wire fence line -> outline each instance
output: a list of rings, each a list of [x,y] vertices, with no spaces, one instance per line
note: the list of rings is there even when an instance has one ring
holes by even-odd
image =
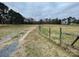
[[[66,45],[73,46],[79,48],[79,41],[77,41],[79,39],[77,38],[78,37],[78,34],[71,33],[63,31],[64,29],[61,27],[54,30],[53,30],[53,27],[47,27],[47,28],[45,28],[43,26],[39,25],[39,32],[44,35],[44,37],[48,38],[49,40],[55,41],[57,44],[63,45],[63,44],[66,44]],[[72,43],[74,44],[72,45]],[[75,42],[74,41],[75,41]],[[74,42],[74,43],[73,42]]]

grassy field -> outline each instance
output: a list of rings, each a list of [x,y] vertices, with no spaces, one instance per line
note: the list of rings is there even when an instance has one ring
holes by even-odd
[[[49,25],[42,25],[42,27],[41,32],[43,33],[39,33],[39,29],[38,28],[33,31],[24,39],[22,43],[22,47],[20,51],[19,49],[13,56],[22,56],[26,57],[24,56],[31,57],[41,57],[39,56],[44,57],[52,57],[50,56],[54,57],[52,56],[56,57],[60,56],[58,57],[66,56],[64,57],[73,56],[79,56],[79,52],[75,50],[71,49],[73,48],[69,49],[62,47],[58,44],[57,43],[56,45],[57,41],[59,42],[59,28],[62,26],[64,27],[62,28],[67,28],[65,27],[69,28],[72,27],[73,29],[73,26],[60,25],[53,25],[49,26],[52,28],[51,32],[52,30],[52,35],[53,35],[54,33],[56,38],[53,38],[53,36],[52,37],[52,41],[53,39],[56,43],[53,43],[55,42],[48,40],[50,39],[47,39],[42,36],[41,35],[41,34],[45,34],[47,38],[48,34],[48,31]],[[74,31],[69,31],[72,32]],[[66,32],[66,29],[65,30]]]
[[[14,33],[15,33],[15,34],[24,30],[27,30],[25,29],[29,27],[29,25],[0,25],[0,37],[2,37],[9,34]]]
[[[33,57],[40,56],[44,56],[42,57],[47,56],[67,56],[65,57],[72,56],[79,56],[79,52],[75,50],[74,51],[71,47],[70,49],[62,47],[58,44],[60,44],[60,39],[59,41],[60,35],[60,26],[62,29],[62,40],[61,38],[62,43],[66,43],[70,45],[75,39],[77,36],[79,32],[79,30],[77,29],[79,29],[78,25],[72,25],[74,26],[70,25],[69,26],[67,25],[41,25],[41,30],[39,33],[39,26],[26,37],[21,43],[21,46],[17,49],[19,50],[15,50],[17,51],[13,53],[14,54],[10,56],[18,56],[22,57],[23,56],[28,56],[26,57],[31,56],[35,56]],[[30,30],[30,27],[34,27],[37,25],[0,25],[0,38],[3,37],[5,37],[7,35],[12,35],[10,34],[15,35],[16,33],[16,35],[20,33],[21,32],[25,33],[27,30]],[[47,37],[49,38],[49,26],[51,29],[51,40],[53,41],[51,41],[48,39],[42,36],[41,34],[43,34]],[[78,49],[79,45],[79,40],[73,45],[76,46]],[[16,37],[18,36],[14,36],[14,38]],[[15,34],[12,34],[13,33]]]
[[[21,37],[20,35],[22,35],[27,32],[30,28],[31,27],[34,25],[29,26],[31,25],[24,25],[20,24],[22,25],[18,24],[16,25],[6,24],[0,24],[0,45],[1,43],[0,48],[6,47],[4,46],[10,45],[13,41],[14,43],[14,40]]]

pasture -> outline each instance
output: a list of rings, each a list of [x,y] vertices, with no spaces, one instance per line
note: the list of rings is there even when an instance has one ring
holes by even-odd
[[[5,51],[8,51],[10,47],[13,49],[17,49],[15,48],[14,47],[15,47],[19,45],[20,46],[16,51],[14,50],[12,55],[10,56],[21,56],[19,57],[24,56],[79,56],[79,54],[78,50],[74,49],[70,47],[73,41],[75,40],[79,33],[79,32],[78,28],[79,29],[78,25],[60,25],[44,24],[45,25],[41,24],[39,28],[39,25],[0,25],[0,43],[1,44],[0,47],[1,48],[3,52],[3,50],[7,49],[5,47],[8,46],[9,47],[8,50]],[[23,38],[25,39],[21,41],[23,42],[19,42],[19,39],[18,37],[22,37],[26,32],[27,34],[27,31],[33,29],[31,28],[35,27],[37,28],[30,33],[28,35],[26,38]],[[79,48],[79,39],[74,45],[74,47]],[[21,34],[23,34],[22,36],[18,36]],[[61,42],[61,47],[60,44],[60,40]],[[15,45],[13,48],[11,46],[12,46]],[[16,45],[14,44],[15,42],[16,44]],[[61,27],[61,32],[60,30]],[[3,40],[3,43],[1,43],[2,42]],[[5,48],[5,49],[2,49],[3,48]],[[16,39],[17,37],[18,39]],[[3,47],[1,46],[5,46]],[[70,46],[67,46],[68,45]]]
[[[9,34],[14,33],[15,33],[15,34],[27,29],[28,29],[29,25],[10,25],[2,24],[4,25],[0,25],[0,37],[2,37]]]
[[[46,25],[47,24],[43,25],[44,24],[40,25],[40,29],[38,24],[38,27],[33,31],[23,40],[22,45],[23,49],[17,51],[13,56],[25,56],[29,57],[27,56],[32,57],[30,56],[35,57],[39,56],[43,57],[54,56],[55,57],[56,55],[56,57],[60,56],[60,57],[64,56],[68,57],[69,55],[69,57],[72,56],[79,56],[79,50],[73,49],[73,46],[72,48],[69,46],[65,46],[65,44],[71,45],[71,43],[75,40],[76,36],[77,35],[78,35],[79,30],[77,30],[78,28],[78,26],[74,25],[75,26],[69,25],[70,26],[66,25],[48,25],[50,24]],[[60,26],[62,28],[61,43],[62,46],[60,46]],[[74,45],[75,46],[78,48],[79,42],[78,40]],[[49,37],[49,26],[51,28],[51,32],[50,30],[51,35],[50,36],[50,40]]]
[[[6,46],[11,44],[11,43],[15,41],[13,40],[20,40],[17,38],[19,38],[23,35],[29,30],[31,26],[29,25],[24,25],[20,24],[22,25],[18,24],[16,25],[6,24],[0,24],[0,47],[1,49]]]

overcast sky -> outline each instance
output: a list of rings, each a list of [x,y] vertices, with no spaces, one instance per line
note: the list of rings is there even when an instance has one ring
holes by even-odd
[[[43,3],[39,2],[6,2],[3,4],[5,4],[10,8],[20,13],[25,17],[32,17],[37,19],[44,18],[48,18],[46,17],[50,18],[54,18],[59,17],[57,18],[62,18],[70,16],[74,17],[79,18],[79,3],[77,2],[73,3],[73,2],[68,3],[68,2],[63,3],[65,2],[41,2]]]

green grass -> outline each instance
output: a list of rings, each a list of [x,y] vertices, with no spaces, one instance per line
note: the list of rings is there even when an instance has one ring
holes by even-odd
[[[77,56],[78,55],[79,57],[79,52],[78,54],[74,54],[76,53],[75,50],[73,54],[73,52],[70,52],[72,51],[66,48],[64,48],[58,44],[54,43],[54,42],[49,40],[45,38],[41,35],[40,34],[42,33],[46,35],[47,38],[48,36],[47,37],[48,33],[48,30],[49,26],[47,25],[42,25],[41,33],[39,33],[37,29],[33,31],[21,42],[22,46],[18,52],[13,55],[16,56],[25,56],[23,57],[27,56],[30,57],[28,56],[33,57],[39,57],[37,56],[41,57],[39,56],[43,57],[47,57],[51,56],[49,57],[53,56],[51,57],[55,56],[53,57],[57,56],[55,57],[61,56],[59,57],[64,56],[62,57],[67,56],[65,57],[72,56]],[[51,25],[52,31],[52,40],[55,40],[57,42],[58,41],[59,43],[59,26],[61,25]]]
[[[19,38],[25,33],[26,33],[30,26],[31,27],[30,25],[24,25],[20,24],[22,25],[18,24],[16,25],[6,24],[0,24],[0,40],[2,40],[2,38],[3,38],[8,35],[11,36],[11,40],[6,40],[6,37],[4,41],[0,46],[0,48],[4,48],[3,47],[10,44],[15,40]],[[21,36],[20,37],[20,35],[21,35]],[[8,39],[8,38],[7,37],[7,39]],[[3,41],[1,41],[1,42],[2,42]]]
[[[0,23],[0,38],[10,34],[13,33],[18,33],[25,30],[29,27],[31,26],[27,25],[1,25]]]
[[[48,29],[44,28],[43,29],[42,27],[41,32],[48,36]]]
[[[43,37],[39,34],[37,30],[36,30],[32,32],[27,36],[29,37],[25,38],[23,46],[24,46],[24,50],[23,50],[25,54],[24,56],[28,56],[32,57],[30,56],[35,57],[41,56],[42,57],[46,57],[53,56],[51,57],[55,56],[53,57],[58,56],[56,57],[61,56],[77,56],[68,50],[67,51],[63,48],[56,44],[51,41],[51,42],[47,39]]]

